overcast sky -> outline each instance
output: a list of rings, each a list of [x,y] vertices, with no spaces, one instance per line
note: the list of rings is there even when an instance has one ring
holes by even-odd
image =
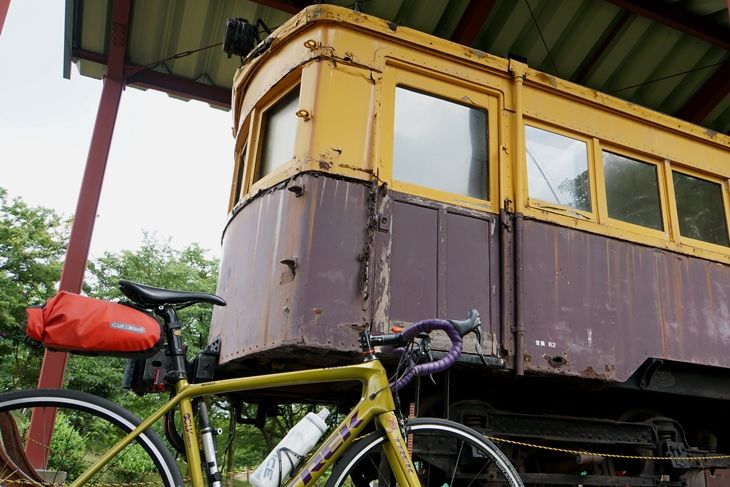
[[[210,256],[220,256],[220,238],[226,217],[233,158],[230,112],[219,110],[197,101],[179,101],[159,92],[128,88],[123,92],[92,241],[91,254],[98,257],[106,251],[137,248],[145,230],[170,239],[177,249],[194,241],[211,250]],[[11,197],[21,197],[31,205],[54,208],[68,217],[74,212],[102,86],[102,81],[79,76],[74,65],[70,81],[62,77],[64,2],[56,0],[12,0],[0,40],[0,185],[8,190]]]

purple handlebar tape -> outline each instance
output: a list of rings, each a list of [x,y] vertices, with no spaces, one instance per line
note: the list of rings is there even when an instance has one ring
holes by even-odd
[[[426,332],[430,332],[434,330],[442,330],[447,334],[452,343],[452,347],[444,357],[436,361],[413,366],[403,376],[393,383],[391,387],[393,391],[397,391],[409,383],[415,375],[433,374],[444,371],[453,365],[461,354],[463,347],[463,340],[456,328],[448,321],[436,319],[431,319],[418,322],[404,330],[401,334],[405,341],[409,341],[416,337],[419,333]]]

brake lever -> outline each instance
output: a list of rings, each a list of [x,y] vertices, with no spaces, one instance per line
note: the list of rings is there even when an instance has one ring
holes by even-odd
[[[474,332],[476,336],[475,351],[479,356],[482,363],[486,366],[489,366],[484,355],[482,347],[483,335],[481,329],[481,321],[480,316],[477,310],[471,309],[466,320],[461,321],[449,320],[462,337],[469,333]]]
[[[418,363],[424,355],[428,361],[432,362],[435,360],[432,352],[431,341],[431,336],[427,333],[422,333],[417,336],[417,347],[418,345],[417,356],[415,362]],[[436,385],[436,382],[432,374],[429,374],[429,377],[434,385]]]

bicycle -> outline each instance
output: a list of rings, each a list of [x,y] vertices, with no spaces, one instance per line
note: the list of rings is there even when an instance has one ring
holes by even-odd
[[[4,440],[0,444],[0,459],[11,460],[0,474],[0,484],[13,485],[68,483],[74,487],[89,484],[106,486],[120,484],[131,475],[124,467],[131,456],[136,461],[144,455],[146,464],[153,466],[152,478],[137,479],[133,484],[159,483],[168,487],[184,486],[183,477],[170,451],[150,426],[177,410],[181,419],[185,456],[192,485],[219,487],[222,479],[206,403],[197,398],[267,388],[357,380],[363,385],[359,401],[286,481],[286,485],[307,487],[323,480],[327,486],[404,485],[466,486],[476,482],[492,485],[523,486],[518,473],[498,447],[474,430],[448,420],[423,418],[410,419],[399,417],[395,399],[397,392],[415,376],[443,371],[455,363],[462,351],[462,337],[471,332],[479,333],[479,315],[473,310],[466,321],[426,320],[394,333],[373,335],[367,329],[360,332],[360,342],[364,358],[363,363],[329,368],[277,373],[196,383],[188,382],[184,345],[176,310],[195,303],[225,304],[224,299],[211,294],[166,290],[120,280],[120,289],[135,305],[155,312],[161,319],[171,366],[165,380],[175,388],[169,400],[143,421],[121,407],[103,398],[74,390],[39,390],[17,391],[0,394],[0,431]],[[27,439],[28,412],[33,409],[44,418],[53,416],[57,435],[66,443],[59,459],[51,451],[43,460],[57,465],[45,470],[32,467],[23,451],[14,451],[21,438]],[[427,332],[443,330],[452,342],[451,350],[437,361],[418,363],[412,343],[427,341]],[[102,455],[77,455],[72,441],[64,437],[64,425],[71,421],[89,435],[99,432],[107,451]],[[392,384],[374,350],[377,346],[390,347],[402,356],[400,372]],[[371,421],[377,428],[373,433],[361,434]],[[105,439],[113,430],[120,432],[113,440]],[[101,420],[102,426],[92,426],[91,420]],[[55,438],[43,451],[54,447]],[[47,410],[59,411],[51,416]],[[16,469],[8,472],[8,465]]]

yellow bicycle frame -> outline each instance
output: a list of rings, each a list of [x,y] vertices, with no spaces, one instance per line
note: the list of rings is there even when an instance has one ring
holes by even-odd
[[[201,463],[198,436],[193,414],[192,399],[196,397],[268,388],[330,382],[359,381],[363,385],[360,399],[357,404],[290,480],[286,487],[307,487],[317,480],[348,447],[370,421],[374,419],[377,425],[383,429],[388,439],[384,444],[385,453],[399,485],[420,486],[419,480],[409,454],[396,417],[394,400],[388,383],[386,371],[377,359],[365,363],[339,367],[280,373],[192,384],[183,379],[176,384],[176,395],[115,445],[91,467],[72,483],[72,487],[82,486],[138,436],[169,411],[179,406],[187,459],[193,487],[205,487]]]

